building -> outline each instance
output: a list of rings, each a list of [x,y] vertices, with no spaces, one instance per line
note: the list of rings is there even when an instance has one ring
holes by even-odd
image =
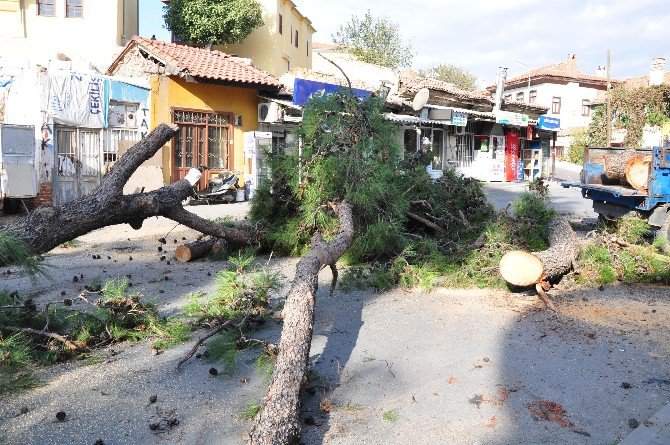
[[[264,10],[263,17],[264,25],[253,31],[251,35],[240,44],[222,45],[216,45],[215,49],[237,56],[251,59],[255,66],[277,77],[297,67],[312,68],[312,36],[316,32],[311,21],[300,12],[292,0],[258,0]],[[169,3],[169,0],[161,0],[165,3]]]
[[[548,115],[553,118],[560,119],[560,128],[566,133],[559,133],[557,144],[560,157],[561,148],[569,146],[572,129],[587,127],[591,120],[591,110],[590,105],[597,96],[599,91],[607,91],[607,82],[605,69],[600,67],[595,75],[586,74],[578,71],[578,61],[576,55],[572,54],[563,61],[532,70],[507,80],[504,85],[504,99],[531,104],[541,105],[548,108]],[[489,86],[488,91],[495,92],[495,86]]]
[[[179,124],[181,131],[162,151],[162,175],[165,183],[171,183],[183,178],[191,167],[207,166],[200,183],[203,187],[211,176],[226,170],[235,170],[242,176],[251,174],[251,164],[245,160],[244,133],[257,130],[259,95],[275,92],[281,88],[279,82],[269,74],[255,67],[245,60],[217,51],[154,40],[134,36],[108,70],[108,75],[145,78],[149,80],[151,87],[150,117],[154,126],[166,121]]]
[[[0,0],[0,58],[20,58],[24,60],[55,60],[60,53],[59,59],[78,59],[93,63],[99,69],[103,71],[114,57],[133,35],[138,34],[138,0]]]
[[[649,75],[627,78],[620,82],[617,88],[624,88],[631,91],[638,89],[656,86],[663,86],[667,89],[670,85],[670,72],[666,70],[666,60],[662,57],[657,57],[651,60]],[[652,125],[646,123],[642,131],[642,135],[641,146],[646,148],[663,145],[662,141],[664,137],[670,135],[670,122],[667,122],[663,125]],[[613,146],[622,146],[627,133],[626,128],[621,128],[617,122],[612,130],[610,144]],[[597,97],[592,103],[592,108],[601,107],[605,106],[607,99],[607,95],[604,91],[599,93]],[[666,96],[666,107],[670,108],[670,98]]]
[[[392,89],[387,101],[392,112],[387,114],[387,118],[399,124],[398,141],[408,154],[418,150],[430,150],[433,154],[433,161],[426,169],[432,177],[440,177],[446,168],[455,168],[459,173],[485,181],[510,181],[518,179],[532,180],[540,176],[548,176],[551,171],[551,146],[555,132],[542,130],[541,122],[547,107],[504,99],[499,110],[494,110],[495,102],[491,95],[485,92],[462,90],[451,84],[434,79],[425,78],[408,71],[400,73],[398,85]]]

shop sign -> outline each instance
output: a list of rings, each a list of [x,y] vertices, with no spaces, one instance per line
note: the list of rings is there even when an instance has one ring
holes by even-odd
[[[561,119],[545,115],[539,117],[538,129],[543,130],[556,131],[560,129],[560,120]]]
[[[506,111],[496,111],[496,123],[504,124],[507,125],[522,126],[524,127],[528,125],[529,116],[525,114]]]
[[[464,113],[462,113],[454,112],[452,116],[452,125],[461,127],[465,127],[467,124],[468,119],[468,115]]]
[[[303,79],[296,78],[294,83],[293,104],[301,106],[307,103],[310,98],[336,93],[343,89],[348,89],[348,87]],[[354,88],[350,89],[356,97],[360,99],[365,99],[371,96],[372,92]]]

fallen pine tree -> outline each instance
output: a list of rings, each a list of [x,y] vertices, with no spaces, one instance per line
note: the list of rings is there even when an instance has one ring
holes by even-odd
[[[66,205],[43,207],[37,209],[24,218],[13,221],[3,228],[3,236],[13,241],[0,243],[0,259],[6,265],[16,257],[10,250],[17,244],[23,246],[28,254],[35,255],[45,253],[62,244],[99,228],[117,224],[128,224],[134,229],[140,229],[145,219],[157,216],[166,217],[200,232],[241,245],[249,243],[252,234],[242,229],[226,227],[200,217],[184,209],[181,202],[193,194],[193,188],[187,180],[182,180],[148,193],[123,194],[123,187],[138,167],[145,161],[150,158],[178,132],[177,125],[161,124],[146,137],[139,142],[117,161],[108,174],[103,177],[100,185],[89,194]]]

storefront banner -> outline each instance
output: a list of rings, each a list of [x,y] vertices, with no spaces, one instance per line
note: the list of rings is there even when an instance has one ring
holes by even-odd
[[[560,120],[561,119],[545,115],[539,117],[538,129],[543,130],[556,131],[560,130]]]
[[[506,111],[496,111],[496,123],[508,125],[522,126],[524,127],[528,125],[529,118],[526,114],[510,112]]]
[[[452,120],[451,125],[455,126],[464,127],[467,125],[468,118],[468,114],[462,113],[454,112],[452,116]]]
[[[60,73],[49,76],[49,94],[48,113],[55,123],[79,127],[94,128],[107,128],[107,114],[109,101],[107,83],[103,77],[76,73]]]
[[[314,96],[318,96],[336,93],[343,89],[347,89],[348,87],[320,82],[296,78],[294,83],[293,104],[301,106],[305,104]],[[350,89],[356,97],[360,99],[365,99],[371,96],[372,92],[354,88]]]

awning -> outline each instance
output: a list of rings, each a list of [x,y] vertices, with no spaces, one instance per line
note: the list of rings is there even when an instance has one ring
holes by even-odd
[[[425,108],[440,109],[447,109],[451,110],[456,113],[461,113],[466,114],[469,116],[476,117],[484,119],[495,120],[495,115],[491,112],[475,111],[475,110],[444,106],[428,104]]]

